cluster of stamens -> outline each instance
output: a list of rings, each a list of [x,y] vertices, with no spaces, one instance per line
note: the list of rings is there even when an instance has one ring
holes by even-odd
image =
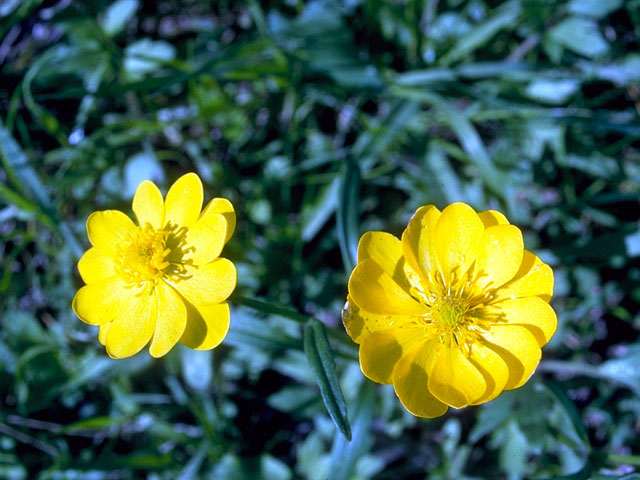
[[[420,282],[419,286],[411,289],[410,294],[430,310],[419,319],[419,323],[425,326],[427,335],[437,337],[444,343],[454,346],[459,346],[468,352],[472,344],[477,340],[479,335],[489,330],[491,326],[501,320],[502,315],[486,308],[496,303],[495,288],[492,288],[490,282],[482,284],[481,279],[487,275],[483,272],[477,272],[473,263],[464,274],[459,274],[457,269],[453,270],[447,279],[439,270],[430,272]]]
[[[172,250],[166,246],[169,232],[163,229],[156,230],[148,223],[143,227],[138,225],[134,233],[128,233],[124,242],[118,248],[115,259],[116,268],[121,276],[131,285],[140,285],[146,282],[156,282],[162,278],[171,264],[167,259]]]

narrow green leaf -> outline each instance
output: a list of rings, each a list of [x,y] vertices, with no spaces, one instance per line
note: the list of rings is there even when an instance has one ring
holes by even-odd
[[[556,398],[567,414],[576,433],[579,437],[585,449],[590,449],[590,444],[588,435],[583,423],[580,415],[574,403],[569,398],[564,391],[555,381],[547,379],[543,382],[546,387],[554,396]]]
[[[353,441],[347,442],[343,436],[335,435],[330,455],[328,470],[331,474],[331,480],[349,480],[355,477],[357,463],[369,450],[374,442],[370,432],[370,428],[376,403],[375,387],[372,382],[364,381],[356,400],[353,417]]]
[[[338,238],[344,266],[348,273],[352,271],[357,262],[357,248],[359,237],[358,233],[359,207],[359,190],[361,178],[359,166],[352,160],[347,160],[343,170],[337,214],[337,220]]]
[[[585,363],[554,360],[545,360],[540,363],[537,371],[559,373],[563,375],[580,375],[592,378],[605,380],[625,387],[632,391],[636,396],[640,397],[640,378],[638,378],[636,366],[638,358],[640,358],[640,348],[632,348],[627,356],[620,358],[613,358],[599,365],[592,365]]]
[[[75,433],[91,431],[98,431],[110,429],[120,426],[127,421],[127,418],[123,417],[98,416],[75,422],[65,426],[60,429],[60,433]]]
[[[440,115],[443,123],[450,127],[458,139],[463,149],[467,154],[488,187],[497,195],[509,201],[510,197],[507,192],[512,188],[510,178],[497,169],[478,132],[465,112],[452,107],[448,100],[427,90],[416,90],[397,88],[392,87],[392,91],[398,96],[423,101],[436,109]]]
[[[537,480],[588,480],[593,478],[593,467],[590,461],[588,459],[585,464],[581,470],[572,474],[560,476],[550,477]]]
[[[191,478],[196,478],[203,462],[206,456],[207,451],[211,448],[207,441],[203,441],[197,451],[186,464],[182,470],[176,480],[187,480]]]
[[[127,23],[137,10],[139,6],[138,0],[117,0],[107,8],[100,23],[103,30],[107,36],[112,37],[124,30]]]
[[[309,242],[315,237],[334,212],[338,203],[338,197],[340,186],[339,178],[335,178],[331,183],[323,188],[322,192],[313,204],[303,210],[302,214],[301,237],[304,242]]]
[[[234,303],[239,304],[260,312],[279,316],[293,320],[300,323],[307,323],[308,317],[295,311],[288,307],[266,301],[243,297],[238,295],[234,295],[233,298]]]
[[[444,56],[440,59],[439,64],[445,66],[463,59],[486,43],[501,30],[505,28],[514,28],[517,24],[517,20],[520,15],[521,9],[519,2],[511,1],[504,4],[498,9],[496,9],[496,13],[484,22],[478,25],[456,42],[454,47]]]
[[[235,346],[241,348],[254,348],[263,351],[281,351],[289,349],[300,349],[300,340],[293,338],[285,333],[280,329],[273,327],[267,320],[255,318],[250,312],[242,308],[235,308],[232,310],[233,326],[225,340],[226,344]]]
[[[317,379],[323,401],[333,422],[347,440],[351,441],[352,435],[347,413],[346,405],[342,391],[340,387],[332,351],[328,341],[324,325],[316,320],[312,320],[306,327],[304,337],[304,349],[310,366]]]
[[[35,213],[41,222],[54,230],[64,239],[74,255],[78,257],[82,254],[83,250],[80,244],[67,224],[60,221],[53,209],[49,192],[34,169],[29,163],[26,155],[8,130],[0,122],[0,160],[12,182],[18,187],[22,189],[26,195],[31,197],[37,202],[37,209],[26,200],[5,187],[0,190],[0,195],[16,202],[16,204],[27,211]]]
[[[552,28],[549,32],[549,36],[552,41],[576,53],[589,58],[594,58],[605,54],[609,49],[609,45],[600,31],[598,24],[593,20],[577,16],[567,18]]]

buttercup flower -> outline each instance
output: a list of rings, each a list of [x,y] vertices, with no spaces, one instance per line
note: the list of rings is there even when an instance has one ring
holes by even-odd
[[[360,365],[364,374],[373,381],[385,384],[393,383],[396,394],[408,411],[417,416],[430,418],[443,415],[449,406],[458,408],[490,401],[503,391],[520,387],[532,375],[541,357],[541,347],[547,343],[557,329],[557,316],[549,304],[553,291],[553,271],[534,254],[524,249],[522,233],[497,211],[476,212],[466,204],[458,203],[447,206],[441,213],[435,206],[424,206],[416,211],[400,240],[385,232],[368,232],[361,237],[358,249],[358,263],[349,280],[349,293],[342,319],[351,338],[359,344]]]
[[[133,210],[138,221],[137,226],[124,213],[114,210],[99,211],[91,214],[87,221],[87,233],[92,246],[79,260],[78,269],[86,285],[77,292],[72,303],[73,310],[82,321],[100,327],[98,338],[112,358],[121,358],[134,355],[150,342],[149,353],[154,357],[163,356],[179,341],[190,348],[204,350],[216,347],[227,334],[230,318],[229,304],[225,302],[235,288],[237,276],[234,264],[219,255],[235,229],[235,213],[230,201],[214,197],[201,212],[203,201],[203,186],[197,174],[189,173],[178,179],[170,188],[165,200],[155,184],[149,181],[140,183],[133,200]]]

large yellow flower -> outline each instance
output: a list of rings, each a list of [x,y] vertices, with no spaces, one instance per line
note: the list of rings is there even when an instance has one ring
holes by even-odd
[[[358,343],[361,369],[369,379],[384,384],[393,383],[395,391],[403,405],[414,415],[431,418],[444,414],[449,406],[459,408],[492,400],[504,390],[517,388],[525,383],[539,363],[542,348],[557,329],[557,316],[549,304],[553,291],[553,273],[550,267],[524,248],[521,231],[497,211],[476,212],[467,205],[457,202],[440,211],[433,206],[422,207],[416,211],[400,240],[385,232],[368,232],[362,236],[358,248],[358,263],[349,280],[349,294],[342,319],[351,338]]]
[[[148,180],[140,184],[133,199],[133,209],[138,221],[138,227],[124,213],[114,210],[99,211],[91,214],[87,221],[87,233],[92,246],[79,260],[78,269],[86,285],[77,292],[72,303],[73,311],[86,323],[100,326],[98,338],[112,358],[122,358],[136,354],[150,341],[149,353],[155,357],[163,356],[179,341],[189,347],[201,350],[214,348],[223,340],[229,328],[230,312],[226,300],[235,288],[237,276],[233,263],[219,256],[235,227],[234,208],[228,200],[221,198],[212,199],[202,212],[203,186],[197,174],[189,173],[178,179],[170,188],[165,200],[156,185]]]

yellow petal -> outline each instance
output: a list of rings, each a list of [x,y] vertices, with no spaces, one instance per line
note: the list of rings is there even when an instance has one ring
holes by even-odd
[[[116,210],[94,211],[87,219],[86,225],[88,237],[92,245],[98,249],[103,254],[110,257],[115,257],[117,247],[127,240],[127,238],[135,232],[135,226],[131,219],[121,212]]]
[[[156,358],[166,355],[175,345],[180,339],[185,331],[187,319],[187,312],[185,303],[175,289],[161,281],[155,288],[155,293],[157,301],[157,318],[155,330],[149,349],[150,355]]]
[[[185,265],[186,270],[186,274],[180,277],[174,277],[171,279],[173,284],[186,298],[189,302],[199,305],[209,305],[222,303],[229,297],[235,288],[237,279],[237,274],[234,264],[230,261],[224,258],[218,258],[212,262],[199,266],[195,266]]]
[[[493,226],[500,225],[506,225],[510,223],[505,216],[501,212],[494,210],[487,210],[478,213],[479,218],[483,223],[486,228]]]
[[[405,260],[403,253],[402,244],[400,240],[389,233],[376,231],[371,231],[365,233],[360,239],[358,247],[358,264],[369,258],[376,263],[398,284],[407,291],[412,287],[404,268]]]
[[[367,259],[357,265],[349,280],[349,294],[357,306],[371,313],[379,315],[422,315],[429,313],[427,309],[413,298],[404,290],[373,260]]]
[[[451,272],[456,270],[458,275],[464,274],[475,260],[479,252],[484,226],[473,209],[464,203],[454,203],[445,208],[436,223],[435,236],[436,254],[443,274],[447,279]]]
[[[359,350],[360,365],[364,375],[376,382],[386,384],[391,383],[394,368],[400,359],[428,340],[422,327],[409,327],[405,328],[396,328],[376,331],[364,337]]]
[[[361,309],[348,297],[342,312],[342,319],[347,332],[354,342],[360,343],[365,336],[372,332],[392,328],[396,328],[413,321],[415,319],[409,316],[389,315],[376,315]]]
[[[438,265],[435,250],[436,241],[435,238],[435,228],[437,221],[440,216],[440,212],[434,205],[427,205],[419,208],[414,214],[402,235],[402,244],[403,252],[409,266],[424,277],[427,273],[437,269]]]
[[[194,265],[201,265],[210,262],[219,256],[225,243],[227,221],[221,214],[211,214],[198,220],[193,226],[189,228],[186,234],[186,248],[187,254],[184,260],[191,260]]]
[[[405,408],[414,415],[425,418],[433,418],[441,416],[447,411],[448,407],[429,392],[428,385],[427,366],[433,353],[436,342],[432,341],[415,350],[402,358],[395,367],[393,374],[393,383],[396,394]]]
[[[111,322],[110,322],[100,325],[98,335],[98,340],[104,347],[106,344],[106,336],[108,329],[111,324]]]
[[[511,299],[499,303],[490,310],[504,315],[504,320],[511,325],[520,325],[526,327],[535,337],[540,347],[544,346],[548,342],[555,332],[557,328],[557,317],[555,312],[551,306],[539,297],[523,297],[525,298]]]
[[[167,194],[165,205],[165,223],[178,227],[182,226],[189,227],[198,220],[202,206],[203,198],[203,186],[198,176],[194,173],[188,173],[179,178],[170,188]]]
[[[505,386],[507,390],[517,388],[525,383],[533,373],[538,364],[541,357],[541,350],[534,336],[527,328],[516,325],[503,325],[497,324],[492,326],[488,332],[481,334],[484,340],[484,344],[496,352],[505,362],[509,369],[509,377]]]
[[[77,291],[72,301],[72,308],[78,317],[84,322],[93,325],[100,325],[111,321],[116,317],[121,306],[126,299],[133,294],[133,289],[127,288],[124,281],[119,276],[114,276],[84,286]]]
[[[165,208],[161,192],[153,182],[146,180],[139,185],[134,196],[132,207],[140,226],[144,226],[147,222],[155,229],[161,228],[164,223]]]
[[[226,336],[229,329],[230,321],[230,311],[228,303],[224,303],[206,306],[195,306],[187,301],[187,324],[184,332],[180,340],[180,342],[189,347],[198,350],[209,350],[219,345]]]
[[[225,244],[228,241],[234,232],[236,223],[236,215],[233,206],[230,201],[224,198],[214,198],[207,204],[202,213],[200,218],[205,218],[209,215],[220,214],[225,218],[227,223],[226,228]]]
[[[499,298],[514,298],[538,296],[545,301],[549,302],[553,294],[554,281],[553,272],[549,266],[541,261],[538,257],[529,251],[525,250],[520,268],[513,279],[499,289],[496,293]]]
[[[518,271],[522,262],[524,246],[522,234],[518,228],[512,225],[498,225],[490,227],[485,230],[481,240],[481,245],[477,262],[478,270],[487,274],[487,276],[481,279],[493,288],[500,286],[509,280],[511,280]]]
[[[128,357],[136,354],[147,344],[153,333],[156,321],[157,312],[155,295],[149,290],[145,290],[137,295],[133,294],[129,295],[122,304],[115,318],[106,331],[105,346],[109,356],[116,359]]]
[[[84,282],[88,284],[97,282],[104,279],[112,277],[116,275],[115,266],[112,258],[104,255],[96,248],[89,248],[82,256],[78,262],[78,270]]]
[[[477,399],[472,402],[472,404],[479,404],[490,401],[497,397],[503,390],[509,377],[509,370],[505,361],[495,352],[483,344],[477,343],[471,347],[469,360],[483,376],[487,386],[485,392]]]
[[[487,391],[487,384],[482,374],[469,360],[458,347],[445,345],[441,347],[433,358],[428,381],[428,389],[437,399],[450,406],[460,408],[467,406],[482,396]]]

